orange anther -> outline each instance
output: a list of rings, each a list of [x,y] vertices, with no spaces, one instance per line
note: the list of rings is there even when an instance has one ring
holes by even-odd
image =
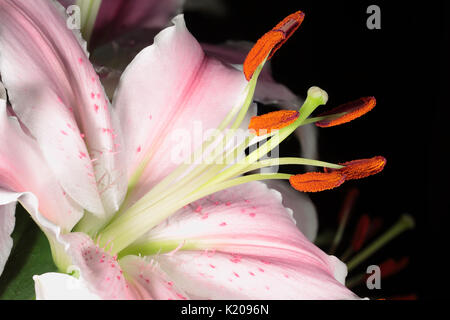
[[[324,116],[334,114],[345,113],[345,114],[335,119],[325,120],[319,121],[315,124],[320,127],[330,127],[342,124],[353,120],[365,114],[370,111],[375,107],[376,103],[376,99],[373,97],[365,97],[358,99],[339,106],[318,116]]]
[[[298,28],[301,24],[304,18],[304,12],[298,11],[288,16],[279,23],[271,30],[262,36],[256,43],[250,51],[245,59],[243,67],[245,76],[247,80],[250,80],[257,67],[266,59],[270,59],[273,55],[289,38]]]
[[[264,135],[269,133],[273,130],[277,130],[287,126],[295,121],[299,117],[299,112],[290,110],[282,110],[278,111],[272,112],[259,116],[252,117],[249,124],[249,129],[254,131],[257,136]]]
[[[310,172],[302,174],[291,176],[290,180],[289,180],[292,187],[299,191],[306,192],[317,192],[332,189],[337,187],[341,185],[345,180],[345,175],[337,171],[327,173],[317,172]]]
[[[344,168],[338,169],[330,169],[326,168],[324,172],[333,172],[337,171],[342,173],[346,176],[346,180],[351,180],[364,178],[381,172],[384,168],[386,163],[386,159],[381,156],[377,156],[369,159],[363,159],[355,160],[339,164],[345,167]]]

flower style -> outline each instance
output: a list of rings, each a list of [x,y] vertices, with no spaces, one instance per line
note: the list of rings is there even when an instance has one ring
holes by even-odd
[[[257,79],[263,65],[300,25],[305,15],[300,11],[290,15],[257,42],[244,62],[244,73],[205,55],[201,47],[187,29],[181,15],[173,19],[174,25],[160,32],[152,45],[141,51],[123,73],[111,105],[90,62],[81,37],[65,27],[64,18],[51,0],[23,1],[0,0],[0,73],[8,94],[0,87],[0,254],[2,268],[11,247],[10,235],[14,221],[14,205],[17,200],[25,207],[49,239],[55,263],[61,272],[72,272],[75,277],[61,273],[49,273],[35,277],[37,298],[84,297],[110,299],[185,299],[190,298],[243,299],[352,299],[357,297],[344,286],[346,266],[336,258],[327,255],[311,243],[296,227],[289,210],[283,207],[280,195],[257,180],[286,179],[296,190],[320,191],[341,185],[345,180],[364,177],[381,171],[386,161],[381,157],[354,161],[340,165],[298,158],[261,159],[300,126],[318,121],[335,120],[361,109],[356,107],[335,114],[309,118],[314,109],[327,102],[327,93],[316,87],[311,88],[300,111],[252,118],[249,130],[230,147],[227,139],[234,138],[242,125],[247,126]],[[179,129],[192,134],[199,120],[205,130],[217,129],[205,139],[193,139],[194,152],[181,152],[181,158],[192,162],[178,164],[173,161],[173,143],[171,133]],[[254,170],[280,164],[302,164],[328,167],[328,171],[303,174],[251,174]],[[244,150],[260,138],[270,139],[245,157]],[[222,158],[226,162],[204,161],[205,156],[215,160]],[[236,157],[244,158],[234,163]]]

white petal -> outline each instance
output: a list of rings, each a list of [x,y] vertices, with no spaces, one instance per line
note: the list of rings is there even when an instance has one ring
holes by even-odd
[[[59,273],[46,273],[39,276],[35,275],[33,279],[35,283],[36,300],[100,300],[101,298],[89,290],[84,280],[75,278],[75,277],[65,274]]]

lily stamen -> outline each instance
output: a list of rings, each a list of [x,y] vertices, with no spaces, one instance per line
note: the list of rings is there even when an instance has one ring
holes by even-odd
[[[317,126],[322,128],[335,126],[346,123],[358,118],[372,110],[376,104],[376,99],[373,97],[365,97],[358,99],[339,106],[321,114],[319,117],[331,115],[336,114],[342,114],[334,119],[326,119],[316,122]]]
[[[310,172],[302,174],[295,175],[290,178],[290,183],[292,187],[299,191],[306,192],[317,192],[332,189],[337,187],[344,183],[345,179],[345,175],[337,171],[327,173],[317,172]]]
[[[346,180],[361,179],[378,173],[383,170],[386,164],[386,159],[381,156],[376,156],[369,159],[363,159],[355,160],[339,164],[345,167],[336,170],[341,172],[346,175]],[[335,169],[329,169],[325,168],[325,171],[328,172]]]
[[[264,135],[270,133],[274,130],[278,130],[287,126],[293,123],[299,116],[299,112],[294,110],[281,110],[258,116],[252,117],[251,121],[250,119],[249,129],[254,130],[257,136]]]
[[[279,23],[270,31],[263,35],[254,46],[249,53],[244,63],[244,73],[247,80],[251,79],[257,67],[266,59],[270,59],[273,55],[289,38],[298,28],[302,23],[305,16],[303,12],[299,11],[288,16]]]

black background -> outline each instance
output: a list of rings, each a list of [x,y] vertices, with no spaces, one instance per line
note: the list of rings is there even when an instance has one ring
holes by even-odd
[[[382,155],[389,161],[382,174],[352,183],[348,183],[338,189],[311,195],[318,210],[321,231],[328,226],[336,226],[336,217],[348,188],[357,187],[360,193],[349,222],[349,231],[362,213],[383,217],[385,229],[394,223],[402,213],[409,213],[416,219],[417,228],[400,236],[357,270],[362,272],[368,264],[377,264],[388,258],[410,257],[410,266],[401,273],[382,282],[382,291],[378,293],[357,290],[358,294],[383,297],[415,293],[419,298],[446,298],[447,256],[448,187],[445,183],[447,174],[445,150],[448,145],[448,107],[447,98],[450,53],[444,45],[450,41],[445,20],[449,7],[444,1],[430,1],[417,3],[409,1],[301,1],[224,1],[226,13],[215,16],[192,11],[185,12],[188,27],[200,42],[220,43],[230,39],[255,41],[288,14],[301,10],[306,14],[303,24],[293,37],[278,51],[272,60],[274,77],[300,96],[304,96],[309,86],[318,85],[329,93],[329,106],[334,106],[364,96],[374,95],[377,99],[377,107],[364,117],[339,127],[320,129],[319,147],[321,160],[335,162]],[[377,4],[381,9],[381,30],[369,30],[366,26],[367,6]]]

